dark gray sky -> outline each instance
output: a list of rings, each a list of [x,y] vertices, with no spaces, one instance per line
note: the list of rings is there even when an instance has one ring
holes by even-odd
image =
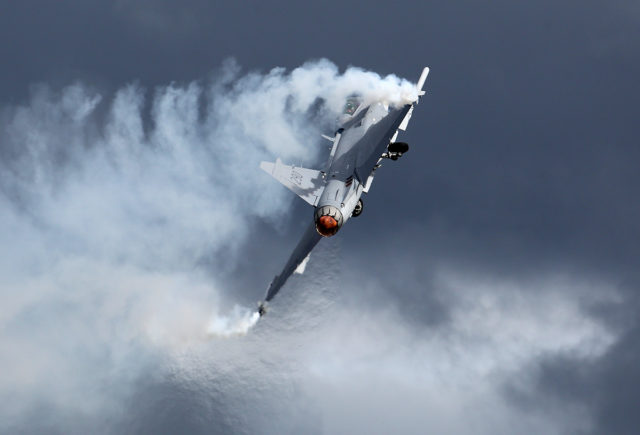
[[[3,161],[20,160],[19,139],[33,124],[16,122],[18,107],[36,107],[41,83],[54,93],[76,82],[102,95],[104,107],[119,89],[135,82],[150,97],[160,85],[215,82],[226,59],[235,58],[243,73],[282,67],[291,70],[312,59],[327,58],[342,70],[354,66],[416,80],[423,66],[431,66],[426,92],[403,138],[412,148],[399,162],[385,164],[365,201],[365,212],[319,250],[308,282],[297,276],[274,304],[280,304],[255,333],[271,350],[262,355],[250,339],[171,350],[145,345],[141,363],[130,364],[139,336],[118,333],[118,346],[111,347],[108,331],[89,352],[83,339],[63,354],[90,354],[87,361],[111,360],[98,378],[121,384],[116,394],[95,391],[91,380],[74,381],[67,391],[64,383],[42,396],[35,385],[0,382],[0,396],[18,403],[5,417],[10,429],[33,433],[80,433],[99,427],[105,432],[224,433],[359,433],[421,433],[420,428],[437,433],[635,433],[640,422],[636,408],[640,400],[640,205],[639,201],[640,119],[640,7],[633,1],[443,2],[324,2],[258,1],[254,2],[160,1],[4,1],[0,1],[0,93]],[[259,213],[224,229],[243,232],[242,243],[225,242],[235,254],[202,253],[194,269],[213,261],[225,264],[211,272],[224,286],[224,303],[252,304],[284,262],[311,215],[302,203],[278,197],[293,214],[274,219]],[[29,344],[40,341],[21,319],[41,319],[51,306],[60,311],[51,321],[65,336],[93,319],[91,310],[74,320],[74,302],[56,300],[55,294],[37,293],[4,313],[0,339],[32,358]],[[21,165],[3,165],[3,196],[29,217],[38,216],[4,180]],[[6,280],[2,292],[6,301],[35,283]],[[58,255],[84,257],[82,236]],[[102,268],[107,282],[100,307],[109,306],[109,286],[120,281]],[[77,132],[104,130],[102,114]],[[125,299],[108,310],[127,310],[127,280],[117,293]],[[52,172],[74,171],[75,163],[55,170],[61,151],[51,155]],[[59,124],[47,105],[37,122]],[[110,314],[101,330],[118,329],[117,315]],[[83,391],[95,405],[78,406],[77,391]],[[45,282],[59,282],[52,268],[43,272]],[[303,318],[306,302],[315,310],[312,320]],[[322,292],[316,301],[294,293]],[[173,272],[169,265],[154,270],[161,277]],[[266,158],[278,156],[277,147],[266,146]],[[340,270],[320,284],[325,269]],[[259,198],[249,195],[245,207],[253,208]],[[347,355],[333,361],[320,351]],[[68,132],[46,140],[65,142]],[[13,249],[4,245],[2,258],[9,258]],[[75,209],[55,217],[63,223]],[[139,245],[164,252],[143,239]],[[73,288],[77,279],[60,285]],[[14,355],[11,367],[21,367]]]

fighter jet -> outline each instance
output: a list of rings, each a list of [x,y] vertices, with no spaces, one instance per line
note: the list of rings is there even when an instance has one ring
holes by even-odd
[[[274,162],[261,162],[260,167],[314,208],[314,218],[279,275],[275,277],[268,288],[264,301],[259,303],[258,312],[262,317],[267,311],[267,302],[271,301],[292,274],[304,268],[312,250],[322,238],[334,236],[350,217],[358,217],[363,211],[362,195],[369,191],[376,172],[384,159],[396,160],[409,150],[408,143],[396,142],[399,131],[406,129],[418,100],[398,108],[391,107],[382,101],[363,106],[358,96],[347,99],[339,127],[333,137],[322,136],[333,143],[325,170],[315,170],[283,164],[279,158]],[[430,69],[425,66],[416,85],[418,98],[426,93],[422,90]]]

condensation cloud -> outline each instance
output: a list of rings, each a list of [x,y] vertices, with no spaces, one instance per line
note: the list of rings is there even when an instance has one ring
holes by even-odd
[[[169,85],[151,90],[132,84],[113,93],[104,93],[87,84],[74,84],[58,90],[45,85],[34,86],[29,102],[2,108],[0,130],[2,159],[0,177],[0,281],[3,304],[0,313],[3,371],[0,375],[0,395],[8,405],[1,412],[3,425],[21,424],[33,411],[49,415],[81,415],[77,422],[117,411],[119,401],[130,392],[132,382],[144,369],[157,363],[157,354],[206,341],[229,319],[218,317],[222,300],[235,301],[216,279],[233,260],[250,232],[249,220],[257,218],[272,222],[285,214],[292,198],[275,183],[267,183],[257,163],[279,156],[286,160],[313,162],[323,128],[332,126],[347,96],[353,92],[397,104],[413,96],[409,82],[352,68],[342,73],[328,61],[322,60],[306,64],[290,72],[278,67],[266,73],[241,73],[235,62],[228,62],[207,81]],[[262,288],[256,290],[256,300],[262,296]]]
[[[570,290],[588,285],[574,278],[559,283],[543,276],[536,285],[470,276],[454,264],[437,271],[438,285],[447,290],[451,321],[435,330],[407,322],[387,298],[355,306],[342,296],[378,286],[380,296],[389,291],[372,277],[370,282],[342,281],[325,270],[337,270],[347,256],[335,239],[322,244],[302,275],[294,275],[272,311],[247,335],[242,334],[253,320],[241,308],[223,312],[237,301],[219,279],[239,257],[253,230],[252,219],[274,224],[286,215],[293,196],[258,169],[258,161],[275,159],[311,163],[320,160],[319,134],[329,132],[347,97],[357,92],[366,100],[401,104],[416,98],[414,86],[405,80],[352,68],[342,72],[323,59],[294,69],[244,73],[230,61],[209,80],[148,89],[133,84],[113,93],[101,92],[87,84],[75,84],[59,90],[40,84],[26,103],[1,109],[0,236],[0,362],[1,431],[84,433],[94,432],[271,433],[425,433],[514,433],[514,428],[551,434],[571,430],[560,416],[515,412],[503,398],[499,385],[519,376],[539,355],[568,351],[587,359],[601,355],[613,339],[610,330],[584,314]],[[586,420],[583,409],[566,410]]]

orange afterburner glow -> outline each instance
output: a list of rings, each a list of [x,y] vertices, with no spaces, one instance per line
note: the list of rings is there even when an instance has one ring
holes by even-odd
[[[328,237],[333,235],[337,233],[339,226],[337,221],[334,217],[325,215],[318,218],[316,222],[316,228],[319,234],[323,236]]]
[[[329,237],[335,235],[343,224],[343,217],[340,209],[332,205],[322,205],[317,207],[315,213],[315,224],[317,232],[324,237]]]

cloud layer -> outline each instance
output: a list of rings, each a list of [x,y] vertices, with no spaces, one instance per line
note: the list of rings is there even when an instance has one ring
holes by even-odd
[[[4,429],[83,431],[84,425],[123,413],[122,400],[135,392],[135,381],[169,354],[197,342],[206,347],[212,333],[224,326],[225,318],[216,317],[238,300],[222,287],[227,269],[235,263],[256,219],[268,226],[285,219],[292,197],[258,169],[258,161],[279,157],[296,162],[311,162],[316,156],[321,128],[331,127],[347,96],[355,91],[370,99],[384,99],[394,104],[416,96],[411,83],[353,68],[341,73],[328,61],[310,62],[290,72],[278,68],[266,73],[241,74],[237,65],[228,61],[209,82],[166,86],[149,91],[132,84],[110,95],[79,83],[59,90],[43,85],[35,86],[27,104],[2,108],[0,141],[2,145],[0,219],[2,223],[0,272],[3,307],[0,313],[3,371],[0,377],[0,395],[8,405],[2,412]],[[41,416],[35,426],[28,422],[33,414]],[[255,299],[262,297],[262,289],[255,289]]]
[[[264,228],[283,231],[294,196],[258,170],[258,162],[280,156],[285,160],[312,165],[323,158],[319,135],[330,131],[346,97],[355,92],[396,105],[414,97],[411,83],[350,67],[343,73],[324,59],[295,69],[243,74],[233,62],[226,63],[209,81],[165,86],[151,92],[133,84],[109,95],[78,83],[59,90],[37,85],[28,103],[2,110],[1,283],[2,298],[0,395],[7,404],[0,413],[5,431],[80,433],[86,432],[223,433],[480,433],[573,433],[590,429],[594,423],[584,403],[535,400],[541,362],[567,356],[588,364],[602,357],[617,339],[617,329],[588,311],[590,307],[619,303],[620,294],[606,282],[546,269],[527,279],[469,269],[462,257],[428,254],[419,246],[424,235],[412,225],[395,232],[415,232],[417,246],[395,247],[386,233],[377,237],[396,254],[370,249],[369,256],[355,255],[338,240],[322,241],[303,275],[294,275],[268,315],[247,335],[242,334],[254,320],[239,304],[262,297],[263,287],[235,294],[226,286],[238,273],[233,272],[244,258],[268,257],[275,248],[254,242]],[[411,313],[402,297],[420,295]],[[372,275],[372,267],[386,272]]]

